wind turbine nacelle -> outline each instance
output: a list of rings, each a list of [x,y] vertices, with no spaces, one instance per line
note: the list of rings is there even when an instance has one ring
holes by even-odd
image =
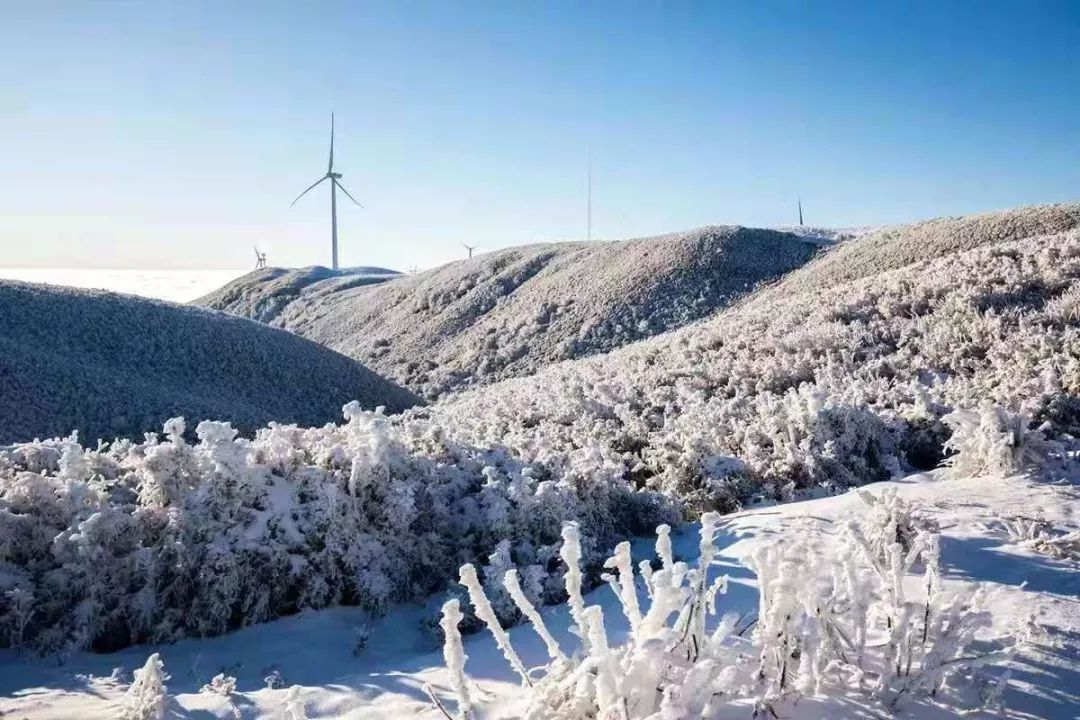
[[[334,180],[339,179],[344,176],[340,173],[336,173],[331,172],[327,175]]]

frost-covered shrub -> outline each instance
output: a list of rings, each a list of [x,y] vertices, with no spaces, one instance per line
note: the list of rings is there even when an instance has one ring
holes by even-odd
[[[835,559],[822,552],[819,538],[805,535],[760,547],[750,562],[758,577],[760,603],[752,635],[744,619],[717,611],[718,597],[726,592],[727,576],[709,580],[718,515],[702,516],[700,555],[694,566],[672,560],[667,532],[658,532],[659,570],[643,561],[640,576],[634,574],[627,545],[621,545],[605,565],[618,573],[609,578],[630,628],[628,641],[616,646],[610,641],[600,606],[587,606],[575,587],[578,538],[573,528],[565,536],[563,555],[568,561],[566,578],[571,614],[582,649],[570,657],[552,638],[541,618],[523,602],[522,609],[548,648],[549,664],[526,675],[502,628],[490,626],[506,656],[528,685],[525,717],[534,720],[646,719],[719,717],[726,706],[754,705],[754,715],[780,716],[775,708],[800,696],[856,691],[870,694],[890,709],[907,699],[932,693],[941,701],[963,704],[968,686],[982,687],[977,703],[985,707],[998,706],[1004,680],[987,680],[978,668],[1007,656],[1017,646],[1015,638],[997,638],[998,651],[971,652],[972,642],[990,625],[982,587],[949,597],[942,592],[938,575],[938,538],[934,532],[918,531],[907,550],[895,541],[881,554],[867,539],[879,530],[879,518],[867,518],[842,529]],[[460,636],[448,631],[445,653],[455,686],[467,687]],[[482,606],[487,602],[471,568],[465,567],[461,574],[473,600]],[[911,594],[905,580],[915,569],[922,569],[922,593]],[[454,629],[461,614],[455,601],[445,608],[443,624]],[[648,605],[638,606],[637,583],[646,585]]]
[[[1003,518],[1001,522],[1010,539],[1021,546],[1058,559],[1080,560],[1080,531],[1064,532],[1057,532],[1048,521],[1040,517],[1035,518],[1015,516]]]
[[[211,693],[221,695],[226,697],[235,692],[236,684],[236,678],[231,676],[226,676],[223,672],[212,677],[211,681],[203,686],[200,691],[206,693]]]
[[[135,671],[135,677],[123,700],[123,708],[121,712],[121,720],[164,720],[166,711],[167,693],[165,682],[168,678],[164,671],[164,664],[159,655],[155,653],[150,655],[142,668]]]
[[[862,533],[874,557],[880,559],[887,559],[893,545],[898,543],[903,552],[910,552],[922,532],[932,527],[929,521],[917,517],[916,509],[900,496],[896,488],[887,488],[877,495],[862,490],[856,491],[858,497],[868,507],[861,517]]]
[[[1007,476],[1022,472],[1036,472],[1050,461],[1058,449],[1057,444],[1046,439],[1045,431],[1049,430],[1049,422],[1034,430],[1029,429],[1030,419],[1025,413],[1014,413],[993,404],[984,404],[978,411],[959,409],[943,417],[943,422],[953,429],[953,434],[945,444],[946,451],[954,453],[946,461],[950,475],[957,477],[974,477],[986,475]]]
[[[564,521],[577,520],[590,541],[586,563],[598,570],[604,551],[628,534],[675,517],[673,504],[653,491],[635,491],[617,475],[594,476],[597,458],[587,456],[561,464],[558,474],[545,462],[522,462],[501,449],[466,445],[450,440],[444,428],[416,416],[401,424],[352,404],[344,408],[346,423],[315,428],[273,425],[244,440],[226,423],[203,421],[196,426],[197,444],[186,443],[182,419],[167,422],[164,438],[149,433],[141,443],[124,441],[90,450],[70,438],[0,450],[0,646],[28,646],[40,652],[64,652],[84,648],[108,651],[138,642],[167,642],[181,637],[214,635],[304,609],[354,603],[378,612],[393,602],[421,599],[447,586],[463,561],[486,561],[484,579],[504,620],[517,613],[500,583],[506,570],[519,569],[523,591],[537,604],[559,599],[548,580]]]

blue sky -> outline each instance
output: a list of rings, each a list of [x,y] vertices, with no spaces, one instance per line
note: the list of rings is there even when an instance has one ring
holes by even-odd
[[[773,225],[793,222],[796,197],[801,195],[811,224],[852,225],[890,223],[1042,202],[1080,199],[1080,2],[677,2],[305,3],[193,2],[9,4],[0,31],[0,247],[4,265],[127,267],[245,267],[256,242],[281,266],[329,262],[329,197],[318,189],[290,209],[291,199],[324,171],[330,110],[338,114],[337,162],[345,184],[367,208],[339,207],[342,262],[425,268],[463,256],[462,241],[486,249],[584,236],[584,169],[590,147],[594,169],[594,236],[610,239],[654,234],[713,223]]]

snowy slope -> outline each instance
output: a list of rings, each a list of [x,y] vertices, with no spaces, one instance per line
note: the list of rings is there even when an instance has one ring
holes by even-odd
[[[526,460],[554,458],[562,447],[592,447],[640,487],[658,488],[709,507],[729,508],[766,488],[770,495],[787,497],[797,488],[818,485],[837,487],[885,479],[907,467],[935,468],[950,430],[939,419],[955,407],[976,408],[989,401],[1053,426],[1055,431],[1080,434],[1080,293],[1080,230],[1015,241],[1003,228],[1014,228],[1019,238],[1049,222],[1022,223],[1004,213],[979,230],[980,217],[957,223],[961,236],[943,232],[937,244],[921,243],[923,261],[903,266],[901,260],[916,241],[900,232],[887,241],[873,234],[844,243],[791,276],[705,321],[601,356],[560,364],[534,375],[447,398],[424,412],[473,443],[501,443]],[[865,277],[844,282],[834,277],[838,252],[866,258]],[[913,226],[914,238],[924,238],[923,227]],[[1058,218],[1063,209],[1049,208],[1049,217]],[[1019,220],[1039,212],[1020,210]],[[949,251],[971,243],[973,249]]]
[[[618,242],[544,244],[497,251],[374,286],[343,278],[325,278],[320,270],[256,273],[200,300],[206,306],[252,317],[290,330],[354,358],[382,374],[429,398],[472,385],[528,374],[559,360],[597,354],[705,317],[755,288],[805,263],[816,251],[816,245],[789,234],[730,226],[715,226],[678,234]]]
[[[319,265],[291,270],[273,267],[252,271],[192,301],[196,305],[224,311],[263,322],[272,322],[285,306],[303,296],[330,294],[353,288],[380,283],[398,277],[400,273],[382,268],[363,267],[332,270]]]
[[[318,424],[337,418],[344,403],[357,398],[370,407],[381,404],[397,411],[414,404],[417,398],[352,361],[304,339],[253,322],[219,313],[115,294],[2,281],[0,291],[0,442],[66,435],[76,429],[87,442],[119,435],[138,436],[176,415],[228,419],[247,431],[272,420]]]
[[[311,612],[212,639],[182,641],[173,645],[136,647],[110,655],[76,654],[63,665],[0,651],[0,710],[20,719],[115,718],[132,673],[151,652],[161,652],[169,678],[169,718],[242,717],[248,720],[281,720],[291,690],[309,719],[439,717],[422,689],[428,683],[452,712],[454,703],[437,638],[420,630],[421,606],[400,606],[376,621],[354,607]],[[1004,516],[1030,514],[1037,507],[1059,531],[1080,529],[1080,498],[1075,487],[1048,485],[1017,478],[986,477],[951,481],[924,474],[866,488],[875,495],[892,486],[941,527],[945,592],[958,593],[974,583],[987,583],[994,620],[986,635],[1002,634],[1034,612],[1043,630],[1008,666],[1012,668],[1004,717],[1072,720],[1080,709],[1080,614],[1077,606],[1080,578],[1075,564],[1035,553],[1010,540],[999,522]],[[725,517],[717,543],[721,554],[713,561],[713,575],[730,574],[732,587],[719,599],[720,611],[752,615],[758,604],[757,579],[743,564],[762,545],[782,537],[819,536],[826,546],[847,520],[867,510],[852,493],[833,497],[744,512]],[[525,694],[490,635],[483,633],[465,638],[466,671],[473,682],[479,720],[519,718]],[[795,720],[890,716],[866,696],[854,693],[843,696],[808,697],[779,709],[783,717]],[[613,639],[628,631],[614,592],[603,586],[586,596],[586,602],[600,606]],[[546,661],[543,646],[527,624],[510,630],[511,641],[530,668]],[[565,605],[543,609],[544,620],[566,651],[577,647]],[[962,717],[958,711],[923,700],[901,704],[899,716],[925,719]],[[691,561],[697,557],[696,529],[688,526],[674,537],[676,558]],[[237,678],[236,691],[230,698],[198,690],[220,671]],[[753,708],[737,703],[716,718],[747,718]],[[651,556],[650,540],[635,543],[635,556]],[[279,673],[282,688],[266,689],[265,677]]]
[[[860,236],[857,242],[842,243],[821,259],[786,278],[781,292],[811,291],[917,263],[926,262],[945,255],[1009,240],[1056,234],[1080,227],[1080,203],[1040,205],[952,218],[939,218],[909,225],[893,226],[872,231]]]

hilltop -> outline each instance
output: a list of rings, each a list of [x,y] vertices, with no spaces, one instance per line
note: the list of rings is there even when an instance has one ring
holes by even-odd
[[[321,268],[253,273],[198,301],[202,305],[257,319],[292,331],[356,359],[419,394],[432,399],[452,391],[528,374],[559,361],[598,354],[681,326],[707,316],[810,260],[818,251],[816,243],[789,233],[732,226],[711,226],[691,231],[628,241],[547,243],[496,251],[420,273],[375,284],[363,276],[327,276]]]
[[[227,419],[246,432],[272,421],[317,425],[339,418],[342,405],[352,399],[398,412],[419,402],[415,396],[345,357],[295,335],[223,313],[111,293],[0,280],[0,442],[66,435],[75,429],[88,442],[120,436],[138,437],[174,416]]]

